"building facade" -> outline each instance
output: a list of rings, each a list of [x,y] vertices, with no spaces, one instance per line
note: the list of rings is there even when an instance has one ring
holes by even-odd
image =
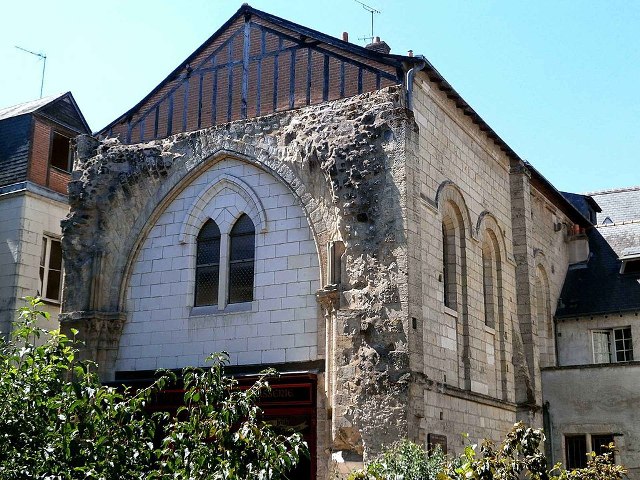
[[[588,198],[596,204],[575,195],[567,195],[595,224],[587,233],[589,246],[589,258],[570,267],[556,312],[557,350],[558,364],[542,370],[550,440],[550,449],[554,459],[562,460],[575,467],[584,465],[584,454],[591,451],[600,452],[602,444],[614,443],[618,449],[617,460],[630,469],[630,478],[637,478],[640,473],[640,425],[636,413],[640,405],[640,390],[639,386],[640,364],[637,360],[639,329],[638,315],[640,311],[640,187],[635,187],[590,193]]]
[[[235,15],[136,106],[103,129],[99,138],[79,136],[76,163],[69,189],[71,213],[63,223],[65,274],[62,327],[78,329],[86,344],[86,355],[98,360],[103,378],[109,381],[145,381],[155,369],[202,365],[209,352],[229,351],[233,372],[242,378],[270,365],[283,372],[277,403],[265,405],[267,416],[278,422],[302,424],[313,451],[306,478],[327,478],[332,465],[354,466],[400,437],[458,452],[465,444],[461,435],[499,440],[518,419],[542,427],[545,395],[541,369],[557,365],[555,309],[569,268],[589,260],[588,230],[593,224],[536,170],[521,158],[481,119],[424,57],[392,55],[383,41],[363,48],[243,5]]]
[[[48,328],[57,328],[57,316],[60,310],[62,287],[62,262],[60,221],[69,213],[66,193],[72,164],[72,139],[78,135],[91,133],[71,94],[65,93],[18,105],[0,110],[0,267],[0,330],[5,336],[11,329],[11,324],[16,318],[16,309],[21,306],[19,299],[25,296],[41,296],[45,302],[44,309],[51,314],[51,321],[42,325]]]

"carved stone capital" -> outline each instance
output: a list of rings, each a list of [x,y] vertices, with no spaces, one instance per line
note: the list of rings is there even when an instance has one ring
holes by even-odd
[[[72,328],[78,331],[78,337],[84,342],[87,349],[111,350],[117,349],[126,318],[125,312],[76,311],[78,312],[67,312],[60,314],[59,318],[62,331],[68,335]]]
[[[126,314],[122,312],[82,311],[61,313],[59,317],[62,332],[70,336],[72,328],[78,331],[77,338],[85,344],[80,349],[80,358],[95,361],[98,365],[98,372],[102,380],[113,380],[115,363],[120,339],[126,319]]]
[[[337,285],[326,285],[323,289],[316,291],[316,298],[326,314],[327,314],[339,309],[340,305],[340,294],[339,289]]]

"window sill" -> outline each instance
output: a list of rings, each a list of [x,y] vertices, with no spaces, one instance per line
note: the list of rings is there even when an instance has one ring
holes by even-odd
[[[496,332],[495,328],[494,328],[490,326],[485,324],[484,326],[485,332],[490,334],[494,336],[495,336]]]
[[[66,170],[62,168],[58,167],[55,166],[50,164],[50,168],[60,173],[68,175],[71,175],[71,171],[70,170]]]
[[[217,305],[199,306],[191,307],[190,316],[202,316],[223,315],[236,313],[253,311],[253,302],[243,302],[241,303],[228,304],[224,309],[219,309]]]
[[[458,313],[457,311],[446,306],[443,306],[443,310],[445,314],[454,318],[458,318]]]
[[[44,304],[48,305],[59,306],[61,305],[61,301],[59,300],[50,299],[44,298],[40,298],[40,299]]]

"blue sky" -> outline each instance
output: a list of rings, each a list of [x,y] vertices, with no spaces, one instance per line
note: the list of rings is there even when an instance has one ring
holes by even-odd
[[[409,49],[426,56],[464,98],[521,157],[533,163],[558,189],[581,192],[640,184],[640,94],[640,1],[542,0],[518,1],[496,0],[364,0],[382,13],[375,16],[375,33],[390,44],[393,53],[405,54]],[[71,90],[92,129],[98,130],[134,105],[228,19],[241,6],[241,1],[215,0],[113,0],[109,2],[24,0],[4,5],[0,33],[0,108],[39,97],[42,61],[16,49],[16,45],[47,55],[44,95]],[[370,15],[354,0],[293,1],[289,0],[253,0],[252,6],[338,37],[348,30],[351,42],[363,44],[358,38],[370,34]]]

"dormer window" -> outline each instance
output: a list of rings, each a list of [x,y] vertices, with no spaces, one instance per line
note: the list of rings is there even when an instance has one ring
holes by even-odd
[[[622,263],[621,262],[620,274],[636,274],[640,273],[640,247],[634,247],[625,249],[619,259]]]
[[[71,171],[71,139],[57,132],[53,132],[51,147],[50,162],[51,166],[67,172]]]

